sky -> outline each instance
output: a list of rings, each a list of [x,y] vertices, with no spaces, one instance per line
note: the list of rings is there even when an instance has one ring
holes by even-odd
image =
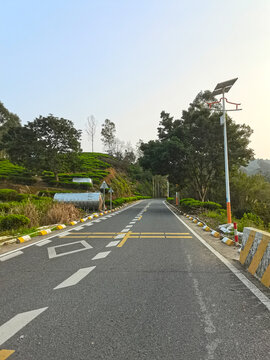
[[[87,117],[93,114],[98,124],[95,138],[94,151],[103,151],[100,139],[101,126],[107,117],[116,124],[116,136],[122,141],[131,142],[134,147],[141,138],[144,142],[157,138],[157,129],[162,109],[178,119],[201,90],[213,90],[217,83],[237,77],[237,81],[228,94],[228,100],[241,103],[242,111],[230,113],[237,123],[249,125],[254,130],[250,146],[254,149],[256,158],[270,158],[270,119],[268,105],[270,90],[270,0],[265,0],[104,0],[0,0],[1,9],[0,16],[0,99],[11,112],[18,114],[23,124],[33,120],[40,115],[45,116],[50,114],[72,120],[76,128],[83,130],[82,147],[84,151],[91,151],[91,144],[85,132]]]

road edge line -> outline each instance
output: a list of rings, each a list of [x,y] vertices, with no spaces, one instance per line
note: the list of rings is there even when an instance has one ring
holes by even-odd
[[[269,312],[270,310],[270,299],[249,280],[244,276],[240,270],[239,270],[233,265],[222,255],[217,251],[202,238],[181,219],[178,215],[173,212],[167,204],[163,201],[164,204],[181,223],[209,250],[239,279],[257,298],[262,304],[266,306]]]

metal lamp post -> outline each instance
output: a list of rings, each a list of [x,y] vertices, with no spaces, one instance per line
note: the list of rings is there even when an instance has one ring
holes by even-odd
[[[235,79],[230,80],[220,83],[217,84],[212,94],[214,96],[222,94],[222,97],[219,101],[208,103],[210,109],[213,104],[222,102],[222,107],[223,115],[220,120],[221,120],[221,126],[223,123],[224,127],[224,147],[225,169],[225,174],[226,194],[227,216],[227,221],[228,223],[232,223],[231,214],[231,206],[230,191],[229,176],[228,153],[227,139],[226,118],[226,111],[233,111],[242,110],[237,107],[241,104],[238,104],[230,102],[226,99],[224,95],[229,91],[238,78],[233,78]],[[226,110],[225,107],[225,101],[228,103],[236,105],[236,109],[230,110]]]

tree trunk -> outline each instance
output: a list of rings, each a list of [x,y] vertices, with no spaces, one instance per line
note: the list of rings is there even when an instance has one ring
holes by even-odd
[[[55,177],[56,181],[59,181],[59,178],[58,173],[55,173]]]

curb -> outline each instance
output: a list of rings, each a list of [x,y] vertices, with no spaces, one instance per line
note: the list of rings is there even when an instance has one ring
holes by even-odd
[[[16,243],[21,243],[31,240],[31,239],[30,235],[24,235],[26,236],[19,237],[16,239]]]
[[[180,214],[184,216],[195,224],[200,227],[202,227],[203,230],[207,232],[211,232],[211,235],[216,238],[219,239],[225,244],[229,246],[235,245],[235,242],[232,240],[226,237],[223,237],[223,235],[217,231],[213,229],[212,229],[206,224],[198,218],[195,217],[188,214],[184,213],[180,210],[176,208],[175,207],[174,205],[167,203],[171,206],[176,210],[180,212]]]

